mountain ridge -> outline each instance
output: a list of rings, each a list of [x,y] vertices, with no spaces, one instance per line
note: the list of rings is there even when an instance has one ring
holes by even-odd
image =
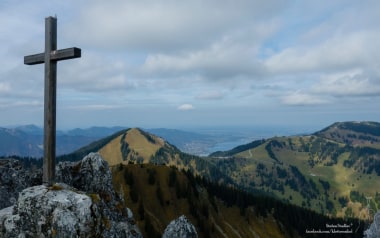
[[[313,134],[314,135],[322,137],[336,141],[336,142],[348,144],[354,146],[363,146],[376,148],[380,148],[380,123],[367,121],[361,122],[349,121],[351,122],[337,122]]]
[[[356,216],[365,219],[371,219],[371,215],[366,213],[367,206],[376,211],[380,208],[380,193],[377,189],[380,185],[380,141],[376,133],[380,128],[380,123],[372,122],[337,122],[321,130],[309,135],[299,136],[275,137],[253,142],[222,152],[218,152],[211,154],[215,163],[238,184],[248,190],[263,190],[284,201],[311,208],[321,213],[344,217]],[[367,202],[366,197],[372,197]]]
[[[364,219],[371,219],[370,215],[363,215],[367,206],[365,196],[372,196],[372,209],[377,210],[380,205],[380,191],[375,190],[380,184],[380,149],[376,149],[378,145],[373,139],[369,148],[365,142],[360,145],[352,145],[342,140],[347,133],[346,128],[335,132],[335,138],[325,138],[327,134],[319,136],[320,131],[309,135],[275,137],[254,141],[245,145],[239,146],[229,151],[215,153],[208,157],[200,157],[187,154],[182,152],[177,148],[161,138],[137,128],[131,128],[125,132],[120,132],[116,138],[109,138],[109,143],[99,147],[99,153],[113,166],[120,164],[141,164],[150,163],[160,165],[174,166],[180,169],[189,170],[196,175],[201,175],[216,182],[225,181],[233,186],[237,186],[249,192],[257,192],[270,195],[282,201],[309,208],[323,214],[342,217],[360,216]],[[335,128],[337,124],[333,124],[321,131],[328,132],[331,128]],[[348,127],[351,122],[340,124]],[[367,183],[372,183],[374,187],[367,187]]]
[[[92,143],[69,155],[58,157],[58,160],[75,160],[92,151],[99,151],[112,167],[119,164],[140,163],[151,163],[159,165],[175,166],[179,169],[189,170],[196,175],[200,175],[217,182],[223,181],[234,186],[238,186],[247,191],[264,193],[286,202],[309,208],[324,214],[343,217],[360,216],[364,219],[370,219],[370,215],[364,216],[367,205],[366,197],[372,197],[371,203],[371,209],[376,210],[380,207],[380,192],[375,189],[380,186],[380,149],[376,134],[371,133],[368,128],[377,128],[378,123],[368,122],[338,122],[312,134],[306,135],[274,137],[255,141],[235,148],[231,150],[212,154],[208,157],[202,158],[184,153],[177,148],[161,138],[137,128],[126,129]],[[355,130],[348,131],[354,126]],[[366,186],[373,183],[373,187]]]
[[[43,143],[43,128],[31,124],[11,127],[0,127],[0,142],[4,140],[3,147],[0,146],[0,156],[7,156],[36,157],[42,157]],[[168,142],[179,148],[186,153],[198,155],[206,155],[210,149],[219,144],[236,140],[238,141],[243,139],[244,135],[227,135],[229,134],[219,135],[207,134],[182,130],[177,129],[159,128],[144,129],[143,130],[151,133],[163,138]],[[76,128],[64,131],[58,129],[56,133],[57,139],[57,156],[70,153],[97,140],[98,140],[117,132],[129,128],[120,126],[108,127],[93,126],[88,128]]]
[[[43,156],[43,129],[34,125],[25,125],[9,128],[0,128],[0,156],[11,156],[32,157],[39,158]],[[122,129],[123,127],[92,127],[85,129],[74,129],[67,131],[57,131],[56,136],[56,151],[58,156],[61,155],[70,153],[90,143]]]

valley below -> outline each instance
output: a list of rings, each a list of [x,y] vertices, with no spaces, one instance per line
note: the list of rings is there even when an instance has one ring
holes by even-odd
[[[201,237],[256,237],[259,233],[259,237],[304,237],[306,231],[324,229],[327,224],[354,224],[349,227],[351,237],[362,237],[363,232],[373,220],[374,215],[380,208],[380,124],[375,122],[337,122],[321,130],[311,133],[301,133],[285,135],[269,134],[253,135],[249,132],[230,135],[224,130],[206,134],[167,129],[151,129],[145,130],[137,128],[123,129],[93,142],[73,152],[57,157],[57,161],[79,161],[90,152],[97,152],[105,160],[112,169],[114,189],[122,196],[137,218],[137,222],[143,234],[149,237],[159,237],[168,222],[184,213],[196,227]],[[29,166],[37,161],[28,159]],[[214,152],[206,155],[207,150]]]

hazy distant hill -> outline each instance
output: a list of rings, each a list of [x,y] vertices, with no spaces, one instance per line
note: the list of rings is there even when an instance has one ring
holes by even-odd
[[[16,129],[0,128],[0,155],[5,156],[13,155],[26,156],[41,156],[41,136],[26,133],[20,130]]]
[[[121,127],[117,126],[118,127],[92,127],[84,129],[78,128],[67,131],[67,132],[64,133],[71,136],[80,136],[101,138],[112,134],[118,131],[125,129],[125,127]]]
[[[221,145],[221,148],[230,149],[245,137],[244,136],[235,134],[213,135],[197,133],[174,129],[158,128],[144,130],[161,137],[178,148],[183,152],[198,155],[205,155],[209,153],[210,149],[217,145]],[[12,128],[0,128],[0,141],[7,142],[0,145],[0,156],[12,155],[38,157],[42,157],[43,129],[34,125],[24,125]],[[126,128],[122,127],[91,127],[86,129],[78,128],[66,131],[57,130],[57,155],[68,154],[82,147],[102,138]],[[232,147],[228,144],[224,146],[226,142],[232,143]]]
[[[182,130],[162,128],[144,129],[145,131],[161,137],[171,144],[173,144],[183,152],[195,155],[205,156],[214,151],[222,149],[226,150],[243,143],[252,140],[252,138],[260,138],[267,137],[267,135],[276,132],[268,128],[264,129],[256,128],[244,128],[238,127],[236,128],[225,127],[221,128],[199,129],[202,132],[191,132]]]
[[[23,126],[18,126],[13,128],[13,129],[24,132],[25,133],[29,135],[43,135],[43,128],[37,127],[39,126],[31,125],[21,125]],[[59,134],[59,132],[56,133]]]
[[[13,128],[0,128],[0,156],[8,156],[13,155],[25,157],[43,157],[43,129],[33,125],[26,125]],[[57,131],[57,142],[56,153],[59,155],[70,153],[94,141],[104,137],[122,129],[122,127],[113,127],[109,128],[105,127],[93,127],[86,129],[76,129],[65,132],[63,131]]]
[[[146,131],[163,138],[170,143],[181,149],[181,151],[192,154],[203,154],[210,147],[221,141],[224,141],[220,137],[209,135],[190,132],[174,129],[158,128],[153,129],[146,129]]]
[[[338,122],[320,131],[315,133],[315,135],[341,143],[354,146],[368,147],[380,149],[380,123],[376,122]]]

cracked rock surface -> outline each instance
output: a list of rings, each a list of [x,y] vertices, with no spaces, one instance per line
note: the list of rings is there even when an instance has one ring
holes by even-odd
[[[65,171],[62,176],[67,176],[71,173],[71,177],[66,177],[65,183],[57,183],[50,187],[44,185],[40,185],[27,188],[20,192],[16,204],[13,206],[0,210],[0,237],[85,237],[142,237],[140,232],[134,221],[133,216],[130,210],[121,206],[121,201],[112,188],[111,175],[108,165],[98,153],[90,153],[82,161],[70,163],[68,162],[57,164],[57,179],[65,180],[59,177],[60,171]]]
[[[378,211],[374,216],[374,220],[373,222],[365,232],[364,230],[364,237],[367,238],[380,238],[380,211]]]
[[[33,171],[24,169],[21,162],[15,159],[1,159],[0,162],[0,209],[11,206],[15,204],[18,198],[19,192],[28,187],[40,184],[42,183],[42,170],[35,170]]]

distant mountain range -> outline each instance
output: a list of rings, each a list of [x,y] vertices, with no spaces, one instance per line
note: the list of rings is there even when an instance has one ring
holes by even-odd
[[[34,157],[38,158],[43,156],[43,129],[34,125],[25,125],[12,128],[0,128],[0,156],[12,156],[14,155],[24,157]],[[68,154],[94,141],[112,134],[126,128],[120,127],[93,127],[85,129],[75,129],[67,131],[56,131],[57,140],[56,151],[57,155]]]
[[[222,134],[210,134],[198,133],[175,129],[160,128],[144,129],[143,130],[163,138],[170,143],[174,145],[184,152],[196,155],[206,155],[214,151],[213,147],[228,149],[239,144],[239,142],[247,140],[246,136],[241,135],[237,132],[233,134],[226,133]],[[36,157],[38,158],[43,156],[43,128],[32,125],[24,125],[10,128],[0,128],[0,156],[10,156],[12,155],[24,157]],[[126,127],[91,127],[84,129],[78,128],[66,131],[59,130],[56,132],[57,140],[57,146],[56,151],[58,155],[68,154],[95,141],[110,135],[121,130],[126,129]]]
[[[233,146],[239,144],[239,141],[246,140],[246,136],[241,135],[236,131],[232,133],[213,134],[199,133],[192,132],[181,130],[176,129],[158,128],[152,129],[145,129],[143,130],[163,138],[170,143],[174,145],[184,152],[195,155],[207,155],[216,150],[212,150],[219,145],[223,148],[231,148],[230,143]],[[227,143],[227,147],[222,145]]]

